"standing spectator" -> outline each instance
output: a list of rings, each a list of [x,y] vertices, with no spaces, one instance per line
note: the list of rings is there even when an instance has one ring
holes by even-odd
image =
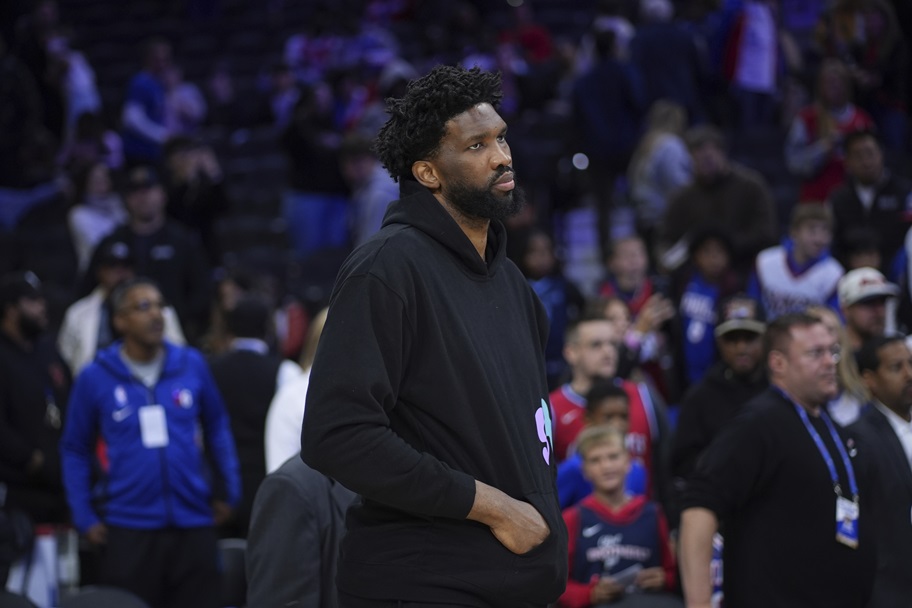
[[[659,505],[642,496],[632,497],[625,490],[625,479],[630,466],[630,458],[624,443],[624,435],[613,428],[601,426],[587,429],[580,436],[578,450],[583,460],[584,475],[593,483],[593,494],[563,513],[569,536],[570,570],[567,586],[558,603],[561,608],[586,608],[618,601],[629,591],[648,592],[670,591],[674,588],[676,567],[668,532],[668,525]]]
[[[639,135],[641,115],[646,107],[639,77],[632,63],[618,59],[613,31],[603,31],[596,34],[596,61],[590,70],[578,77],[573,86],[571,98],[574,122],[581,148],[590,161],[588,173],[591,188],[598,206],[598,233],[603,251],[609,238],[616,180],[626,169]]]
[[[9,53],[2,39],[0,39],[0,130],[4,134],[0,139],[0,186],[7,188],[31,186],[22,167],[27,160],[28,144],[40,133],[44,132],[42,124],[42,102],[36,82],[25,66],[13,54]]]
[[[908,123],[906,99],[909,67],[908,43],[903,40],[895,10],[884,0],[869,0],[862,2],[851,0],[841,0],[822,13],[816,37],[818,50],[823,56],[835,58],[846,63],[858,97],[858,105],[870,113],[890,150],[899,152],[905,149]]]
[[[912,224],[912,181],[891,172],[885,167],[883,153],[877,135],[867,129],[846,135],[844,144],[847,179],[844,185],[832,192],[829,200],[834,214],[835,226],[833,249],[836,256],[845,256],[851,233],[863,228],[869,228],[877,234],[880,256],[879,270],[888,274],[894,260],[902,248],[906,234]]]
[[[155,171],[148,167],[136,167],[129,172],[126,179],[125,203],[129,217],[127,225],[118,228],[101,241],[96,251],[101,252],[109,243],[124,242],[129,246],[134,258],[136,275],[153,278],[159,285],[169,304],[173,306],[181,321],[184,333],[192,341],[201,335],[202,329],[206,326],[209,273],[206,255],[195,235],[182,226],[167,218],[164,189]],[[94,289],[95,255],[90,264],[86,283]]]
[[[759,251],[778,242],[779,231],[775,204],[765,181],[760,174],[729,159],[724,135],[715,127],[695,127],[684,136],[693,160],[694,182],[674,195],[662,220],[658,239],[660,251],[666,251],[683,239],[687,242],[695,228],[712,223],[726,231],[735,247],[734,268],[742,272],[749,268]]]
[[[166,93],[166,125],[170,135],[189,135],[195,132],[206,120],[208,108],[204,96],[198,87],[193,83],[185,80],[182,68],[176,65],[171,65],[165,72],[163,77]]]
[[[811,305],[827,305],[838,311],[837,283],[844,273],[843,266],[830,255],[829,246],[832,237],[833,217],[829,209],[821,204],[798,204],[792,211],[789,238],[781,245],[764,250],[758,254],[754,272],[749,282],[748,293],[761,302],[769,319],[791,312],[799,312]]]
[[[681,105],[685,110],[692,124],[702,123],[706,118],[700,92],[706,73],[706,59],[702,55],[694,38],[685,28],[673,21],[674,6],[670,0],[640,0],[641,22],[630,45],[631,60],[642,75],[645,87],[646,103],[650,105],[660,99],[666,99]]]
[[[785,156],[788,169],[803,180],[799,198],[801,202],[825,201],[831,192],[843,182],[845,176],[843,143],[846,136],[855,131],[870,130],[874,123],[865,111],[855,106],[851,101],[851,85],[846,67],[839,60],[829,59],[822,64],[818,76],[816,98],[812,104],[803,108],[795,118],[790,126],[785,147]]]
[[[546,231],[539,228],[533,228],[516,235],[510,243],[517,243],[511,257],[524,275],[544,306],[549,320],[549,333],[545,353],[546,366],[549,388],[554,389],[565,375],[567,370],[564,355],[564,336],[569,324],[579,317],[584,303],[583,296],[574,284],[565,277],[555,254],[552,238]],[[513,248],[508,243],[508,250]]]
[[[143,48],[143,69],[130,80],[122,112],[124,154],[129,164],[155,164],[160,161],[164,144],[170,134],[168,126],[165,78],[171,66],[171,46],[165,39],[155,38],[146,42]]]
[[[254,501],[246,552],[247,588],[247,606],[311,606],[323,608],[338,608],[336,578],[341,542],[345,532],[345,513],[358,496],[337,482],[311,469],[296,454],[263,480]]]
[[[66,310],[57,341],[60,354],[67,364],[73,377],[77,377],[84,367],[93,361],[97,352],[109,346],[116,339],[107,299],[117,285],[134,277],[134,259],[128,243],[120,241],[108,241],[96,256],[95,275],[98,285],[90,294],[74,303]],[[164,322],[164,334],[167,341],[177,345],[184,345],[186,341],[182,332],[179,320],[173,308],[166,306],[162,313]]]
[[[65,111],[64,131],[61,135],[61,141],[70,138],[80,116],[85,113],[97,113],[101,111],[101,99],[96,83],[95,73],[84,54],[71,46],[72,33],[65,28],[57,27],[51,33],[46,43],[49,60],[51,61],[50,71],[56,81],[56,87],[62,91]]]
[[[65,484],[75,526],[93,545],[105,545],[101,576],[103,583],[131,591],[155,608],[217,608],[220,604],[215,526],[227,519],[240,494],[237,459],[225,407],[200,352],[164,342],[163,295],[148,279],[139,278],[120,285],[111,296],[115,327],[124,338],[106,349],[81,374],[74,387],[61,446]],[[104,480],[101,503],[93,501],[92,472],[95,443],[98,436],[106,443],[110,467]],[[226,496],[215,496],[206,471],[207,460],[213,463]],[[201,430],[206,452],[198,439]]]
[[[840,310],[846,321],[845,326],[852,351],[857,351],[866,340],[884,335],[893,320],[888,318],[888,301],[896,298],[900,291],[897,285],[888,282],[882,273],[872,268],[860,268],[846,273],[838,283],[838,298]]]
[[[858,453],[827,415],[825,405],[838,391],[836,364],[840,354],[838,344],[819,320],[801,313],[782,316],[767,325],[765,341],[771,388],[748,403],[743,415],[734,420],[706,450],[686,488],[680,533],[681,573],[688,606],[710,606],[711,589],[710,565],[713,535],[724,524],[724,603],[741,608],[798,605],[807,608],[855,608],[866,605],[873,588],[875,568],[875,489],[867,453]]]
[[[327,317],[327,309],[323,308],[314,318],[309,327],[299,362],[302,372],[279,387],[268,409],[265,425],[265,454],[266,472],[271,473],[278,469],[285,461],[299,454],[301,447],[301,432],[305,407],[305,398],[309,384],[309,378],[318,343]]]
[[[63,145],[58,156],[58,164],[73,172],[78,172],[86,170],[96,163],[103,163],[110,169],[120,169],[124,163],[123,144],[121,138],[115,131],[108,128],[99,113],[83,113],[76,120],[75,127]]]
[[[278,389],[301,373],[297,365],[290,361],[284,361],[270,352],[266,339],[270,329],[271,311],[264,298],[254,295],[243,295],[228,313],[227,327],[231,340],[230,351],[213,357],[209,363],[216,385],[224,399],[241,467],[241,499],[232,521],[221,528],[220,533],[226,537],[246,538],[254,497],[266,473],[264,434],[268,408]]]
[[[768,385],[762,359],[763,355],[762,339],[765,331],[765,324],[760,303],[741,293],[721,302],[718,308],[720,322],[713,332],[721,358],[687,393],[682,400],[673,445],[671,461],[672,473],[676,479],[686,481],[692,474],[701,455],[726,426],[743,410],[746,403],[766,389]]]
[[[682,106],[666,100],[658,100],[650,107],[646,120],[646,131],[633,153],[628,170],[629,193],[636,211],[637,231],[644,236],[650,255],[654,253],[654,243],[655,233],[668,205],[671,196],[677,191],[690,183],[692,178],[691,156],[682,138],[688,120]]]
[[[74,199],[77,203],[68,211],[68,222],[70,233],[77,256],[80,273],[86,272],[93,252],[102,239],[127,221],[128,216],[121,199],[114,189],[109,168],[103,162],[98,161],[82,169],[75,177],[75,185]]]
[[[288,160],[288,189],[283,200],[283,211],[292,245],[300,256],[305,257],[324,248],[344,248],[349,246],[348,207],[345,183],[341,173],[338,155],[340,138],[332,121],[331,108],[324,94],[317,87],[302,89],[300,98],[295,105],[292,119],[281,135],[281,143]]]
[[[580,435],[588,428],[606,426],[615,429],[623,435],[626,441],[629,424],[629,397],[623,387],[613,380],[605,379],[597,379],[585,397],[585,423]],[[592,493],[592,485],[583,473],[583,459],[578,449],[579,442],[575,441],[571,448],[571,454],[558,467],[556,482],[559,499],[562,509],[573,506]],[[625,476],[625,491],[634,496],[645,495],[647,491],[645,469],[639,460],[631,459],[629,469]]]
[[[215,223],[229,210],[230,202],[225,191],[224,176],[220,163],[211,147],[199,144],[184,137],[177,137],[169,140],[165,146],[166,184],[167,202],[166,211],[168,216],[184,225],[199,236],[208,255],[209,264],[213,267],[221,265],[221,253],[215,233]]]
[[[677,312],[680,324],[680,339],[684,378],[688,386],[702,379],[704,375],[718,360],[714,333],[720,301],[731,295],[738,289],[740,281],[731,266],[733,247],[724,231],[708,227],[693,237],[689,247],[689,263],[680,282],[683,286],[677,299]]]
[[[383,168],[372,149],[370,140],[358,135],[351,135],[342,142],[339,152],[342,174],[350,189],[353,220],[352,229],[353,245],[358,246],[380,230],[388,205],[399,197],[398,187]]]
[[[856,436],[862,449],[871,452],[877,468],[881,502],[876,517],[878,565],[873,594],[867,606],[874,608],[901,608],[907,605],[912,593],[912,584],[905,567],[912,555],[912,530],[908,519],[912,506],[912,388],[912,353],[902,336],[873,338],[865,342],[856,357],[864,381],[872,396],[872,404],[848,430]]]
[[[69,519],[62,485],[58,451],[65,406],[70,387],[70,374],[47,334],[48,324],[45,300],[40,282],[32,272],[9,274],[0,279],[0,486],[5,490],[5,507],[23,510],[36,523],[65,523]]]
[[[337,580],[342,605],[350,607],[418,603],[543,605],[559,598],[567,576],[567,539],[554,489],[555,460],[543,360],[548,323],[542,306],[516,267],[505,258],[505,229],[501,221],[518,212],[522,205],[504,122],[496,109],[502,95],[498,75],[442,65],[410,84],[406,96],[391,103],[390,117],[377,139],[380,159],[400,185],[401,197],[390,209],[380,233],[350,255],[338,277],[310,380],[301,442],[304,461],[363,496],[347,515],[347,529]]]
[[[738,124],[741,129],[756,128],[768,128],[775,125],[776,115],[777,76],[779,65],[779,31],[776,12],[776,3],[772,0],[745,0],[727,42],[724,70],[738,108]]]
[[[632,459],[642,464],[646,471],[646,495],[661,497],[664,492],[666,451],[669,431],[664,409],[655,395],[645,384],[622,380],[616,376],[618,356],[615,344],[617,335],[612,324],[603,318],[585,316],[567,329],[564,352],[570,371],[570,381],[552,392],[549,396],[553,413],[554,451],[559,463],[572,456],[574,442],[585,425],[586,396],[598,381],[615,381],[622,387],[629,397],[627,440]]]
[[[852,356],[841,357],[836,370],[839,389],[838,395],[827,403],[827,411],[833,421],[843,427],[847,426],[857,420],[862,410],[870,400],[870,396],[862,380],[856,364],[856,357]],[[806,311],[809,315],[819,318],[827,328],[832,337],[836,338],[843,352],[848,353],[853,350],[849,342],[847,333],[839,314],[831,308],[823,306],[809,306]]]

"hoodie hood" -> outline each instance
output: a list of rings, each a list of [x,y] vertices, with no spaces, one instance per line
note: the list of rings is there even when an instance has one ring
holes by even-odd
[[[96,359],[99,364],[103,366],[113,374],[123,381],[128,381],[132,379],[131,373],[122,359],[120,353],[124,341],[121,339],[116,341],[98,353]],[[184,350],[175,348],[166,341],[164,345],[165,352],[161,375],[163,377],[180,371],[184,365]]]
[[[490,221],[485,256],[485,260],[481,259],[472,243],[458,224],[428,189],[412,180],[401,180],[400,185],[400,199],[391,203],[383,220],[383,227],[397,224],[410,226],[419,230],[447,249],[472,274],[488,277],[494,276],[506,257],[506,231],[502,223],[496,220]]]

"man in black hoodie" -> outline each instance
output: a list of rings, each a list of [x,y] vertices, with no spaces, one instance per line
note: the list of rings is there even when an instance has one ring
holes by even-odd
[[[506,125],[495,109],[501,97],[499,76],[478,71],[442,66],[410,84],[406,96],[390,103],[390,118],[378,135],[377,150],[383,164],[400,185],[401,198],[389,207],[382,230],[349,256],[338,277],[321,343],[313,366],[302,433],[302,457],[308,464],[363,496],[347,515],[347,527],[337,581],[341,606],[408,606],[542,607],[559,598],[567,579],[567,538],[554,488],[555,462],[543,353],[548,331],[545,311],[520,272],[505,256],[505,231],[501,221],[521,208],[521,192],[516,189]]]

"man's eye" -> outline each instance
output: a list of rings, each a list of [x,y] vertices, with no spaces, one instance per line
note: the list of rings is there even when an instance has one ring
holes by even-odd
[[[473,150],[482,148],[480,147],[483,145],[479,142],[480,143],[476,143],[469,146],[469,149]]]

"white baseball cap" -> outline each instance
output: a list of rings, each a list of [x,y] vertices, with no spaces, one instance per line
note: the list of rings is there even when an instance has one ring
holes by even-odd
[[[872,267],[863,267],[848,272],[839,280],[837,289],[840,308],[846,308],[859,302],[870,299],[896,297],[900,291],[898,286],[887,281],[882,273]]]

